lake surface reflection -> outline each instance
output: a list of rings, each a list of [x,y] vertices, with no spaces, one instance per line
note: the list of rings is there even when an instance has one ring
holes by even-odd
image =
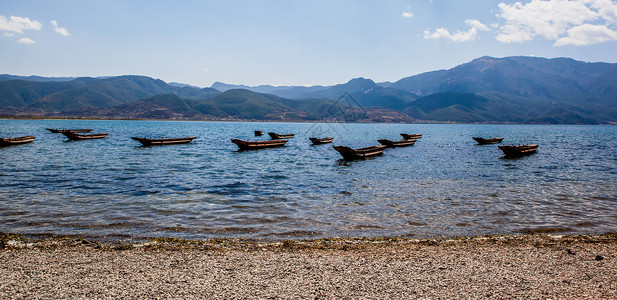
[[[361,236],[366,237],[396,236],[437,237],[519,233],[533,231],[585,234],[598,234],[617,230],[617,126],[472,125],[426,124],[330,124],[134,121],[44,120],[0,120],[0,136],[36,135],[37,139],[30,144],[0,149],[0,231],[24,234],[73,234],[102,239],[135,239],[160,236],[195,239],[221,237],[266,240]],[[331,145],[363,147],[377,144],[377,138],[400,139],[399,133],[422,133],[424,137],[411,147],[386,150],[383,156],[364,161],[344,162]],[[266,140],[252,135],[254,130],[297,134],[284,148],[239,152],[230,138]],[[506,144],[538,143],[540,147],[536,154],[518,159],[503,159],[496,145],[477,146],[472,136],[503,137]],[[107,139],[70,142],[62,135],[49,133],[44,128],[93,128],[95,132],[109,132]],[[199,137],[190,144],[142,148],[131,136]],[[307,138],[334,136],[334,144],[312,146]]]

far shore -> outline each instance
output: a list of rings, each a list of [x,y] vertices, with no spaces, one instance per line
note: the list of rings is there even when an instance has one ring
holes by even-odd
[[[419,124],[459,124],[482,125],[557,125],[575,125],[600,126],[617,125],[617,122],[611,122],[604,124],[569,123],[561,123],[557,124],[551,123],[523,123],[493,122],[465,123],[460,122],[444,121],[440,121],[418,120],[414,122],[383,122],[331,120],[258,120],[236,119],[141,119],[119,118],[93,118],[71,117],[42,117],[29,116],[25,117],[0,115],[0,119],[11,120],[67,120],[102,121],[154,121],[193,122],[221,122],[256,123],[305,123],[309,124],[316,123],[330,123],[334,124],[338,123],[363,124],[406,124],[410,125]]]
[[[252,299],[258,298],[397,299],[432,298],[449,299],[474,298],[617,299],[617,234],[592,236],[580,235],[548,235],[540,234],[439,239],[359,238],[288,241],[263,243],[226,239],[199,240],[157,239],[130,244],[102,243],[71,237],[56,236],[46,239],[26,240],[17,235],[0,234],[0,298],[128,298],[132,299],[155,298],[229,298]]]

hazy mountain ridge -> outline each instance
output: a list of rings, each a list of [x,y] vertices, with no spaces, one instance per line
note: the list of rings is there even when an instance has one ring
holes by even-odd
[[[143,76],[127,76],[92,78],[53,78],[35,77],[25,81],[23,76],[0,75],[0,114],[9,115],[56,116],[77,116],[103,118],[202,119],[312,121],[317,120],[391,122],[463,122],[585,124],[617,123],[617,64],[582,62],[566,58],[549,59],[532,57],[510,57],[502,58],[482,57],[448,70],[439,70],[407,77],[395,82],[375,83],[372,79],[354,78],[346,83],[330,86],[270,86],[248,87],[217,82],[209,88],[201,88],[179,83],[169,83]]]

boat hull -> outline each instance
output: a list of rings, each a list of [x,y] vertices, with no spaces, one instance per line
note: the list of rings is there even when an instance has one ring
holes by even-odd
[[[168,145],[179,144],[185,144],[189,143],[197,137],[174,138],[170,139],[151,139],[147,138],[131,137],[132,139],[137,141],[139,142],[144,146]]]
[[[400,133],[400,134],[403,138],[404,139],[418,139],[422,137],[422,134],[410,134]]]
[[[33,136],[21,136],[23,137],[9,138],[0,138],[0,146],[5,147],[24,144],[34,141],[35,137]]]
[[[313,145],[319,145],[323,144],[332,143],[333,141],[333,137],[328,137],[324,138],[309,138]]]
[[[293,138],[294,136],[294,134],[277,134],[273,132],[269,132],[268,135],[273,139],[284,139]]]
[[[108,133],[85,134],[79,134],[72,131],[66,131],[61,133],[71,140],[84,140],[97,139],[101,139],[107,137]]]
[[[232,139],[231,142],[235,144],[239,147],[240,150],[255,150],[267,148],[283,147],[289,141],[287,140],[281,140],[259,141],[247,141],[236,139]]]
[[[501,143],[503,139],[504,138],[492,138],[486,139],[479,137],[472,137],[479,145],[494,144]]]
[[[45,129],[49,131],[52,133],[60,133],[67,132],[84,133],[88,133],[92,131],[92,129],[59,129],[47,128]]]
[[[376,146],[354,149],[344,146],[333,146],[334,149],[338,151],[345,160],[354,160],[365,159],[376,156],[381,155],[386,148],[386,145],[376,145]]]
[[[404,147],[411,146],[416,143],[416,139],[407,139],[396,141],[392,141],[385,139],[381,139],[377,141],[383,145],[387,146],[389,148],[400,147]]]
[[[509,145],[503,145],[497,147],[504,153],[504,157],[519,157],[528,155],[532,154],[536,152],[538,148],[538,145],[523,145],[519,146]]]

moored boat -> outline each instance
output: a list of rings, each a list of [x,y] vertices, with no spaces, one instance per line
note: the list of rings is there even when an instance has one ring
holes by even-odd
[[[267,133],[269,134],[272,139],[284,139],[293,138],[294,136],[294,134],[279,134],[272,132]]]
[[[255,130],[254,132],[255,136],[263,136],[264,132],[265,131],[261,131]]]
[[[32,142],[35,138],[35,136],[20,136],[22,137],[6,138],[0,138],[0,146],[5,147],[7,146],[18,145]]]
[[[81,140],[96,139],[100,139],[104,138],[109,134],[107,133],[83,134],[77,133],[76,133],[72,131],[66,131],[61,133],[71,140]]]
[[[231,142],[237,145],[240,149],[241,150],[254,150],[266,148],[281,147],[285,145],[288,141],[289,140],[280,139],[276,140],[258,141],[246,141],[238,139],[232,139]]]
[[[334,146],[332,147],[341,154],[345,160],[351,160],[364,159],[382,154],[386,147],[385,145],[378,145],[374,146],[354,149],[344,146]]]
[[[377,141],[383,145],[387,146],[388,148],[399,147],[404,147],[413,145],[416,141],[416,139],[405,139],[397,141],[393,141],[386,139],[381,139]]]
[[[189,143],[197,137],[170,138],[164,139],[143,138],[137,137],[131,137],[132,139],[142,143],[143,146],[164,145],[180,144],[184,144]]]
[[[88,133],[92,131],[92,129],[61,129],[47,128],[45,129],[49,131],[52,133],[61,133],[69,131],[79,133]]]
[[[518,157],[528,155],[535,153],[538,148],[538,144],[531,144],[527,145],[517,145],[519,146],[511,145],[501,145],[497,147],[503,152],[505,157]]]
[[[403,138],[404,139],[418,139],[422,137],[422,134],[412,134],[400,133],[400,134]]]
[[[313,145],[318,145],[323,144],[330,143],[333,141],[333,137],[320,138],[316,138],[313,137],[309,138]]]
[[[486,139],[479,137],[472,137],[472,139],[476,141],[479,145],[494,144],[501,143],[503,139],[504,138],[492,138]]]

